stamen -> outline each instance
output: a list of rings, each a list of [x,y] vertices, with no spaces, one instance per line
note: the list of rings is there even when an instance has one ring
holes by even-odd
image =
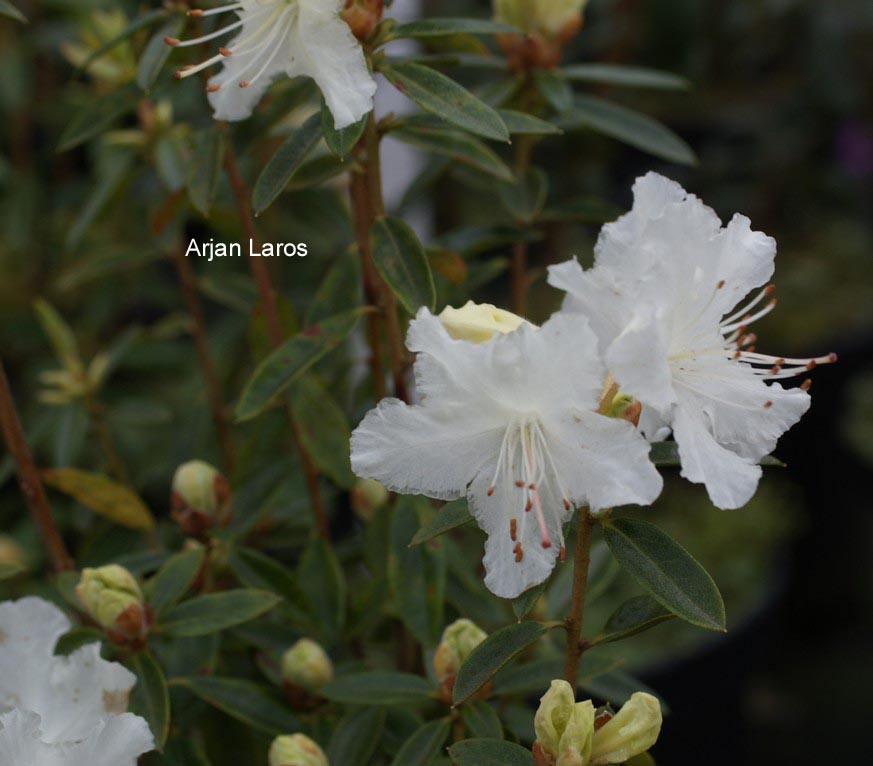
[[[563,563],[566,559],[566,550],[565,546],[561,545],[559,552],[559,560]]]
[[[203,43],[222,36],[242,26],[244,22],[241,19],[225,27],[203,36],[183,41],[180,41],[175,38],[165,38],[165,42],[170,45],[181,48],[185,47],[189,47]]]
[[[800,388],[801,390],[808,391],[810,390],[813,381],[810,379],[806,379],[801,383]]]
[[[723,319],[721,323],[723,326],[733,322],[739,318],[746,314],[763,300],[774,292],[776,288],[775,284],[770,284],[760,291],[758,295],[747,304],[741,308],[736,310],[733,314]]]
[[[751,324],[771,312],[777,304],[777,300],[775,298],[770,300],[765,307],[754,314],[743,318],[742,323],[745,324]],[[730,333],[739,326],[737,325],[723,324],[721,328],[721,333]]]
[[[769,409],[772,407],[773,403],[773,402],[768,400],[763,404],[764,409]]]
[[[514,482],[516,487],[520,488],[524,488],[525,486],[525,482],[520,480],[517,480]]]
[[[207,85],[205,89],[207,93],[213,93],[219,91],[221,88],[221,84],[209,84],[211,85]]]
[[[492,496],[495,490],[495,488],[493,485],[489,487],[486,494],[490,497],[491,496]]]
[[[510,536],[512,541],[515,542],[517,538],[517,520],[513,517],[510,521]]]
[[[193,75],[211,66],[223,58],[220,54],[219,54],[204,61],[197,65],[189,65],[178,70],[175,74],[176,79],[183,79]]]
[[[515,558],[515,563],[520,563],[523,559],[524,554],[523,553],[523,548],[521,542],[517,542],[514,547],[513,551]]]
[[[224,13],[242,8],[243,4],[239,2],[207,10],[195,9],[188,10],[187,15],[193,18],[200,18]]]
[[[219,51],[220,55],[224,56],[225,57],[230,57],[233,53],[234,52],[230,49],[225,47],[219,47],[218,51]]]

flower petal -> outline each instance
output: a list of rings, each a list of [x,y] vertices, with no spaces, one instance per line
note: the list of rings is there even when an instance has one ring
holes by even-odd
[[[351,462],[353,470],[359,477],[375,479],[391,490],[402,493],[418,493],[441,499],[454,499],[464,495],[468,484],[487,461],[496,457],[505,427],[486,411],[481,410],[407,405],[396,399],[386,399],[368,413],[351,437]]]
[[[64,766],[135,766],[140,755],[150,751],[154,748],[154,739],[144,718],[128,713],[109,717],[99,722],[85,739],[67,750]]]
[[[29,711],[14,710],[0,716],[0,766],[67,766],[60,749],[42,742],[41,737],[39,716]]]

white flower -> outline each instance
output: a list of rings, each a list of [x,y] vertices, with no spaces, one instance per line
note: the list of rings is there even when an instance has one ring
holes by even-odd
[[[766,284],[774,271],[775,240],[750,228],[750,220],[737,214],[725,228],[715,213],[675,183],[652,172],[635,182],[633,210],[603,229],[595,249],[595,266],[586,272],[573,260],[550,268],[549,283],[567,292],[564,309],[588,316],[609,369],[623,390],[644,404],[641,428],[651,438],[664,438],[663,426],[671,427],[679,448],[683,477],[705,485],[714,504],[721,508],[738,508],[750,499],[762,474],[757,462],[774,448],[779,437],[803,415],[811,403],[804,386],[785,391],[776,381],[804,373],[819,363],[834,361],[835,355],[814,359],[789,359],[757,353],[749,326],[774,308],[773,285],[764,287],[740,307],[745,296]]]
[[[0,766],[111,766],[134,766],[139,755],[153,749],[153,739],[146,722],[140,717],[126,713],[129,693],[137,679],[120,664],[103,660],[100,656],[100,645],[96,643],[82,647],[66,657],[53,656],[56,640],[71,628],[69,620],[53,604],[31,596],[14,602],[0,602]]]
[[[339,14],[343,0],[238,0],[210,10],[191,10],[188,15],[199,18],[233,11],[239,18],[227,26],[200,37],[183,41],[167,37],[167,43],[176,47],[199,45],[240,29],[240,33],[225,47],[220,47],[216,55],[195,66],[183,67],[176,75],[180,78],[191,76],[219,62],[223,62],[223,70],[208,81],[207,89],[216,119],[236,121],[248,118],[270,83],[279,75],[312,77],[320,89],[339,129],[357,122],[372,109],[376,83],[369,71],[361,46]]]
[[[498,596],[510,598],[545,580],[563,548],[562,525],[570,518],[573,505],[590,507],[593,512],[616,505],[631,503],[650,504],[660,492],[662,480],[647,459],[648,445],[630,423],[596,414],[605,374],[596,349],[596,340],[584,318],[570,315],[553,316],[540,330],[526,322],[513,332],[497,334],[482,343],[453,339],[438,318],[422,308],[408,330],[407,347],[418,354],[415,365],[417,389],[424,403],[412,406],[387,398],[368,414],[352,435],[351,466],[359,476],[375,479],[396,492],[419,493],[444,500],[467,496],[473,514],[488,537],[485,548],[486,585]]]

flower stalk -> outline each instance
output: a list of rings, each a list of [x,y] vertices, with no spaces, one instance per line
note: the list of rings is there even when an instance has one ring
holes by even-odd
[[[584,614],[590,556],[591,541],[594,522],[586,507],[579,508],[573,567],[573,575],[570,607],[566,621],[566,642],[564,672],[564,678],[574,690],[577,684],[579,664],[585,647],[581,639],[581,631]]]

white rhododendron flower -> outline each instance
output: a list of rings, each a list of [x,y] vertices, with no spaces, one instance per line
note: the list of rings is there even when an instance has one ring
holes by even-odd
[[[418,493],[445,500],[467,496],[472,513],[488,537],[485,548],[486,585],[498,596],[511,598],[546,579],[563,549],[562,525],[570,519],[573,506],[589,506],[593,512],[625,503],[651,504],[661,490],[662,480],[647,458],[649,447],[632,424],[596,413],[606,373],[597,353],[596,340],[585,318],[566,314],[553,317],[539,329],[526,322],[504,335],[496,327],[494,336],[480,343],[452,337],[439,318],[422,308],[410,325],[406,346],[418,355],[415,363],[416,385],[423,404],[410,406],[396,399],[386,399],[369,412],[352,436],[351,465],[359,476],[373,478],[398,493]]]
[[[672,428],[682,462],[682,475],[693,482],[705,484],[712,502],[721,509],[743,506],[752,497],[762,472],[757,462],[774,448],[779,437],[805,414],[811,401],[804,387],[786,390],[776,381],[805,373],[817,364],[836,360],[834,354],[816,359],[791,359],[757,353],[749,326],[774,308],[773,285],[766,285],[774,270],[775,240],[751,229],[749,219],[738,214],[724,227],[715,212],[677,184],[652,172],[636,181],[632,211],[604,227],[595,248],[595,266],[585,272],[575,260],[549,268],[549,283],[567,292],[564,310],[585,314],[597,336],[607,367],[623,390],[644,404],[641,426],[651,438],[660,424]],[[743,300],[754,289],[761,288],[751,299]]]
[[[236,121],[248,118],[271,82],[279,75],[312,77],[320,89],[339,129],[357,122],[372,109],[376,84],[368,68],[361,46],[339,14],[343,0],[239,0],[208,10],[191,10],[188,15],[202,19],[213,15],[233,12],[238,18],[228,25],[199,37],[182,41],[168,37],[165,42],[176,47],[188,47],[213,40],[239,29],[239,34],[212,57],[195,66],[184,67],[176,75],[183,79],[221,62],[224,69],[208,81],[207,89],[216,119]]]
[[[82,647],[66,657],[54,656],[53,651],[58,638],[70,629],[71,623],[57,607],[39,598],[29,597],[17,601],[0,603],[0,766],[134,766],[138,757],[154,747],[152,735],[144,719],[126,712],[130,691],[137,678],[120,664],[102,660],[98,643]]]

